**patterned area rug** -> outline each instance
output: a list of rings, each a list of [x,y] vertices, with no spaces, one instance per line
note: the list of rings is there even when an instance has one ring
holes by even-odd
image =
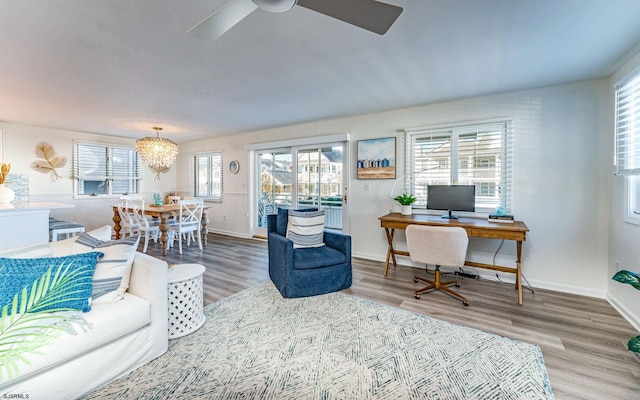
[[[197,332],[171,342],[167,353],[128,375],[88,395],[87,399],[391,399],[554,399],[540,347],[338,293],[299,299],[283,299],[272,282],[268,281],[204,308],[208,321]]]

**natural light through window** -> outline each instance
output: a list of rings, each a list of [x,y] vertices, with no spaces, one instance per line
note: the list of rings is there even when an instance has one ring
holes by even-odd
[[[625,201],[624,220],[631,223],[640,224],[640,73],[637,72],[630,77],[621,81],[616,87],[615,96],[615,158],[616,174],[624,176],[625,182]]]
[[[500,206],[510,209],[511,191],[511,172],[512,146],[511,121],[493,121],[489,122],[423,128],[406,130],[405,144],[406,180],[406,190],[416,196],[418,200],[414,206],[418,208],[425,208],[427,201],[427,186],[432,185],[448,185],[452,184],[471,185],[476,186],[476,212],[491,212]]]

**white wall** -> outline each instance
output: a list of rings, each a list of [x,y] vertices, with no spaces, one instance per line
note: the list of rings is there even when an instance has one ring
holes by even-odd
[[[191,193],[191,154],[221,149],[225,166],[223,202],[211,203],[209,228],[213,231],[245,237],[250,235],[248,194],[249,162],[245,146],[249,144],[347,132],[351,133],[350,159],[355,160],[356,140],[394,136],[398,136],[398,177],[402,177],[402,128],[502,117],[514,118],[514,170],[513,213],[531,229],[524,246],[523,273],[531,285],[600,297],[604,297],[608,288],[622,303],[639,314],[628,288],[610,285],[612,260],[618,260],[625,266],[637,262],[638,253],[630,239],[638,228],[611,222],[613,240],[609,241],[609,188],[611,184],[612,139],[611,134],[611,87],[608,78],[588,81],[353,117],[302,124],[180,144],[180,154],[174,167],[157,182],[150,170],[143,168],[143,189],[145,193],[176,190],[183,194]],[[67,211],[59,210],[57,217],[78,220],[91,229],[111,221],[111,200],[73,200],[70,173],[73,139],[80,139],[100,142],[133,144],[134,140],[78,132],[0,123],[3,134],[2,160],[12,163],[12,172],[29,173],[31,195],[36,198],[74,203],[77,208]],[[383,260],[387,242],[376,218],[389,212],[390,192],[395,180],[369,180],[370,191],[364,191],[364,181],[356,180],[353,165],[350,174],[350,223],[354,256]],[[35,159],[34,146],[41,140],[49,141],[60,155],[67,156],[69,161],[58,182],[29,168]],[[471,245],[472,259],[490,263],[498,246],[496,241],[474,238]],[[513,265],[515,245],[507,241],[496,258],[498,264]],[[618,209],[620,186],[614,179],[612,194],[613,210]],[[240,172],[234,175],[226,172],[229,160],[239,160]],[[513,275],[503,275],[501,279],[510,280]],[[613,255],[608,258],[608,245]]]
[[[524,246],[523,273],[532,285],[604,298],[608,282],[607,260],[609,197],[606,189],[609,185],[612,144],[610,138],[610,87],[607,78],[576,83],[353,117],[316,122],[253,132],[235,136],[208,139],[181,145],[177,175],[178,189],[188,191],[190,182],[189,157],[191,153],[222,149],[225,167],[223,203],[211,204],[209,230],[240,236],[250,236],[248,213],[248,161],[245,146],[249,144],[346,132],[351,134],[350,160],[355,160],[356,140],[394,136],[398,136],[398,177],[402,177],[402,128],[502,117],[514,118],[514,161],[513,214],[527,224],[531,230]],[[386,253],[386,239],[377,219],[389,211],[389,195],[395,180],[368,180],[370,191],[364,191],[364,181],[356,180],[353,165],[350,174],[350,223],[354,256],[382,260]],[[496,241],[474,238],[471,245],[472,259],[490,263],[499,245]],[[514,265],[515,243],[506,242],[496,260],[498,264]],[[231,159],[239,160],[242,169],[236,176],[227,172],[226,166]],[[514,277],[508,274],[500,278],[508,280]]]
[[[57,218],[79,222],[84,224],[87,230],[93,229],[106,224],[112,224],[113,212],[111,208],[115,199],[100,199],[96,198],[82,199],[74,199],[73,194],[72,166],[73,152],[73,140],[80,140],[111,144],[133,145],[136,140],[88,133],[5,123],[0,123],[2,146],[2,162],[11,163],[11,173],[28,174],[30,201],[51,201],[74,204],[76,208],[68,209],[52,210],[51,215]],[[42,141],[51,143],[57,155],[67,157],[67,164],[57,171],[63,177],[55,181],[50,174],[43,174],[31,168],[31,162],[39,160],[35,154],[36,145]],[[161,175],[161,180],[155,180],[155,173],[147,167],[143,167],[141,190],[150,201],[152,192],[168,192],[175,189],[175,168],[171,168],[170,172]]]
[[[612,178],[611,193],[609,252],[607,277],[611,277],[617,272],[616,261],[620,263],[620,268],[640,272],[640,226],[625,222],[623,218],[625,207],[624,197],[625,193],[625,182],[623,177],[617,176]],[[621,284],[610,279],[608,279],[608,297],[611,303],[634,324],[635,328],[640,331],[640,292],[629,285]],[[611,89],[620,79],[640,67],[640,53],[632,58],[611,77],[610,84]],[[612,128],[607,138],[613,143],[614,139]],[[611,125],[613,128],[614,121],[612,114],[611,119]],[[609,108],[613,111],[613,100]]]

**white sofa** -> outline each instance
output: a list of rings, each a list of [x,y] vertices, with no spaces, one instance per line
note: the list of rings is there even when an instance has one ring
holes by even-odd
[[[30,356],[31,366],[22,365],[18,376],[0,383],[0,398],[59,399],[75,399],[139,367],[166,352],[168,345],[167,310],[167,262],[136,251],[134,258],[128,290],[121,301],[93,305],[90,312],[81,314],[88,326],[83,327],[83,323],[72,323],[73,331],[66,332],[52,344],[41,349],[42,355]]]

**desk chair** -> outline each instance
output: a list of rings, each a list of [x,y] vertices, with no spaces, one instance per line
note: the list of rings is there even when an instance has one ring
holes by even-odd
[[[414,282],[422,281],[430,285],[414,292],[414,298],[419,299],[421,294],[434,290],[441,290],[462,300],[465,306],[469,305],[468,300],[458,293],[447,287],[451,285],[460,286],[457,280],[451,281],[441,281],[440,266],[460,267],[464,266],[469,239],[465,230],[460,227],[453,227],[410,225],[405,229],[411,261],[435,265],[435,280],[431,280],[414,275]]]

